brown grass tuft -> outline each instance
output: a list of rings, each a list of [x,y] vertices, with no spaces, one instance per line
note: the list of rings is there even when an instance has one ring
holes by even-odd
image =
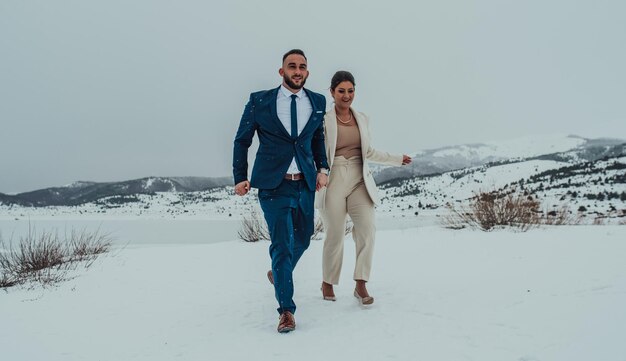
[[[111,239],[108,235],[100,233],[100,231],[92,232],[71,230],[71,236],[62,238],[56,232],[46,231],[38,233],[30,226],[28,236],[20,238],[15,249],[11,242],[7,247],[0,238],[0,288],[6,288],[31,282],[39,283],[44,286],[54,284],[64,280],[68,270],[74,269],[83,261],[87,261],[84,266],[88,268],[97,256],[108,251],[111,245]]]

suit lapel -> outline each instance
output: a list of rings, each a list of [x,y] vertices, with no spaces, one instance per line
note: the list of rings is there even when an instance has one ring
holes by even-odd
[[[325,125],[326,133],[325,135],[327,148],[327,152],[329,165],[332,165],[332,162],[335,156],[335,153],[337,141],[337,133],[336,114],[333,106],[329,112],[328,110]]]
[[[271,121],[275,122],[276,125],[281,131],[285,136],[291,138],[290,133],[286,129],[280,120],[277,114],[276,102],[280,86],[278,88],[274,89],[268,94],[267,98],[262,100],[269,102],[270,114]],[[303,130],[300,134],[302,134],[306,131],[308,131],[308,128],[312,127],[316,128],[320,123],[312,120],[316,118],[318,119],[322,119],[321,113],[323,113],[324,109],[320,109],[316,101],[314,96],[308,89],[304,88],[312,107],[312,111],[311,115],[306,124]]]
[[[323,113],[324,109],[320,109],[317,104],[314,95],[308,89],[304,88],[304,90],[308,97],[312,107],[312,112],[310,117],[305,125],[305,126],[300,134],[302,134],[306,131],[311,127],[317,128],[319,123],[311,120],[316,119],[322,119],[321,113]]]
[[[316,110],[318,110],[318,106],[317,105],[314,97],[312,93],[312,92],[305,88],[303,88],[303,89],[307,95],[311,103],[312,108],[313,110],[312,115],[314,115]]]
[[[366,154],[369,147],[369,139],[368,135],[367,122],[358,112],[351,108],[353,115],[358,127],[361,141],[361,150],[362,154]]]
[[[276,105],[278,93],[281,86],[271,91],[267,99],[269,103],[270,109],[271,121],[273,121],[283,133],[286,136],[290,138],[291,136],[286,129],[280,120],[277,114],[277,105]]]

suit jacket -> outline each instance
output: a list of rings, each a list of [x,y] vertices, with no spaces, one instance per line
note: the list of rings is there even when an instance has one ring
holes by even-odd
[[[312,113],[304,128],[296,138],[292,138],[283,125],[277,115],[276,106],[277,95],[280,87],[273,89],[252,93],[244,110],[234,142],[233,161],[233,173],[235,185],[247,179],[248,166],[247,157],[249,149],[256,131],[259,141],[259,146],[256,156],[250,180],[251,187],[262,189],[273,189],[278,187],[283,180],[287,170],[294,156],[300,170],[303,174],[310,190],[314,191],[317,177],[317,170],[321,168],[329,168],[325,152],[323,123],[326,104],[326,100],[323,95],[304,89],[312,105]]]
[[[351,109],[359,129],[361,141],[361,148],[363,163],[363,178],[369,196],[376,205],[380,203],[377,188],[369,166],[369,162],[379,163],[388,165],[401,166],[403,159],[403,155],[394,155],[374,149],[370,143],[371,140],[369,128],[369,118],[364,114]],[[331,110],[326,113],[325,118],[324,126],[326,141],[326,152],[331,168],[335,155],[337,140],[337,131],[336,114],[333,106]],[[316,193],[315,208],[321,209],[325,207],[326,187]],[[329,176],[332,178],[332,168]]]

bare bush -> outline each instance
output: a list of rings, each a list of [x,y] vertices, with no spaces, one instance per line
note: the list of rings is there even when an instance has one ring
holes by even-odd
[[[443,227],[450,229],[458,230],[463,229],[470,226],[469,215],[470,211],[466,208],[461,206],[457,207],[451,203],[447,203],[445,206],[448,212],[447,214],[441,215],[441,218],[440,222]]]
[[[10,242],[8,248],[0,238],[0,289],[30,282],[35,282],[45,285],[53,284],[64,280],[66,272],[71,269],[75,269],[79,262],[87,260],[93,262],[98,255],[108,251],[112,242],[109,236],[98,231],[91,233],[84,230],[79,232],[72,230],[71,235],[60,238],[57,232],[45,231],[38,234],[33,228],[29,228],[28,236],[20,238],[16,248]],[[91,263],[86,263],[84,267],[88,267]]]
[[[316,240],[320,240],[321,238],[321,233],[325,232],[324,231],[323,221],[322,221],[321,217],[316,217],[315,222],[313,235],[312,235],[311,239]]]
[[[515,227],[523,231],[525,231],[540,224],[539,208],[540,202],[532,197],[519,193],[512,193],[504,194],[497,192],[482,192],[475,195],[470,201],[469,208],[463,207],[458,208],[452,205],[446,205],[450,213],[442,217],[442,221],[445,227],[454,229],[458,229],[468,227],[480,229],[484,231],[489,231],[498,226],[506,226]]]
[[[46,268],[51,268],[62,264],[69,259],[69,253],[67,249],[63,247],[57,235],[51,232],[44,232],[37,238],[29,230],[28,236],[20,240],[16,249],[11,245],[7,251],[0,255],[0,267],[12,274],[16,275],[33,273]]]
[[[568,225],[579,224],[583,221],[581,215],[574,215],[566,204],[555,210],[547,211],[544,212],[544,216],[542,219],[542,223],[548,225]]]
[[[605,223],[605,217],[601,215],[599,215],[595,217],[592,224],[595,225],[604,225]]]
[[[352,220],[349,220],[346,222],[344,234],[347,235],[351,233],[352,233],[353,227],[354,226]]]
[[[251,210],[249,214],[243,216],[241,223],[241,227],[238,233],[238,237],[242,240],[248,242],[256,242],[260,240],[270,240],[270,235],[265,221],[259,213],[255,210]],[[315,220],[313,233],[310,239],[319,240],[321,239],[321,235],[324,231],[323,221],[322,221],[321,217],[316,217]],[[353,225],[349,219],[346,223],[345,234],[351,234]]]
[[[80,231],[71,230],[70,247],[72,254],[71,256],[73,260],[87,260],[92,259],[103,253],[106,253],[110,248],[111,242],[108,240],[109,236],[105,234],[101,234],[99,230],[95,232],[88,232],[84,229]]]
[[[322,239],[321,235],[324,231],[323,221],[322,221],[321,217],[317,218],[316,217],[314,232],[312,238],[313,239],[317,240],[321,240]],[[351,220],[348,220],[345,225],[345,230],[344,234],[347,235],[351,233],[352,232],[353,224]]]
[[[265,220],[262,218],[256,210],[252,210],[248,215],[244,215],[241,224],[241,228],[238,232],[239,238],[247,242],[256,242],[260,240],[270,240],[269,233]]]
[[[0,288],[6,288],[14,286],[18,284],[19,284],[19,279],[15,278],[15,276],[14,275],[2,272],[1,274],[0,272]]]

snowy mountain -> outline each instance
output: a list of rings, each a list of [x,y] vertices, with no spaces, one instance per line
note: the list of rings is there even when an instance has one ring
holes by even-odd
[[[614,139],[588,139],[570,135],[552,135],[546,136],[525,137],[506,141],[497,141],[478,144],[469,144],[422,151],[412,155],[414,159],[411,165],[404,167],[379,167],[374,171],[376,182],[384,182],[392,179],[405,178],[416,176],[443,173],[449,171],[479,166],[492,162],[497,162],[524,159],[543,156],[548,157],[552,155],[556,159],[557,155],[572,152],[578,153],[578,160],[595,160],[611,154],[610,148],[626,143],[626,140]],[[574,158],[574,153],[569,154]]]
[[[421,174],[396,177],[380,182],[382,204],[378,208],[379,213],[403,217],[416,215],[428,210],[443,212],[447,204],[458,204],[466,202],[478,192],[509,192],[514,189],[540,198],[545,209],[566,206],[573,212],[615,217],[626,216],[626,142],[603,139],[592,140],[569,136],[518,139],[508,142],[467,145],[422,152],[414,158],[413,171],[421,173],[428,164],[430,171],[425,175]],[[30,216],[81,215],[148,217],[240,217],[258,208],[255,189],[246,197],[234,196],[231,178],[160,178],[152,177],[132,181],[113,183],[78,182],[65,187],[53,188],[11,196],[0,195],[0,216],[15,218]],[[440,171],[447,168],[455,170]]]
[[[464,203],[479,192],[496,192],[505,193],[518,191],[541,200],[545,209],[567,207],[572,211],[626,217],[626,145],[622,145],[620,154],[593,161],[579,161],[542,159],[538,158],[490,164],[445,173],[437,175],[417,176],[406,179],[398,179],[384,182],[379,185],[384,194],[380,211],[384,212],[407,211],[423,209],[436,209],[451,204]],[[577,150],[563,154],[563,158],[573,158],[578,155]]]
[[[0,203],[39,207],[52,206],[74,206],[97,201],[103,198],[112,197],[122,198],[139,194],[154,194],[158,192],[196,192],[232,184],[232,180],[226,177],[218,178],[196,177],[148,177],[140,179],[118,182],[111,182],[101,183],[80,181],[61,187],[48,188],[14,195],[5,195],[0,192]]]

